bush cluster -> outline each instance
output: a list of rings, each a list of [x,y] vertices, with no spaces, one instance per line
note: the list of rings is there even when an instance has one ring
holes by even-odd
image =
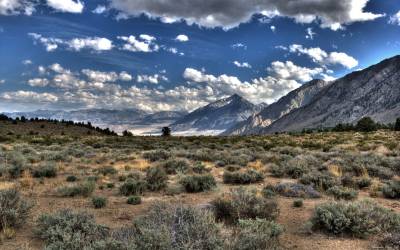
[[[190,193],[194,193],[208,191],[215,187],[216,187],[216,182],[214,178],[211,174],[207,174],[205,175],[191,175],[185,176],[180,180],[180,184],[183,186],[186,191]]]
[[[0,190],[0,230],[4,230],[8,228],[18,227],[24,224],[29,216],[32,205],[24,200],[16,189],[8,189],[6,190]]]
[[[170,158],[171,156],[171,155],[168,151],[162,150],[152,150],[154,151],[149,151],[144,153],[143,156],[143,158],[148,160],[152,162],[154,162],[162,160],[166,160]]]
[[[216,219],[232,223],[238,223],[239,219],[254,219],[258,218],[262,219],[273,220],[278,216],[279,212],[278,205],[276,201],[271,199],[267,199],[261,196],[257,195],[256,190],[249,190],[242,188],[237,188],[239,189],[232,190],[231,193],[222,196],[212,201],[212,204],[214,208]]]
[[[319,192],[315,190],[312,186],[299,184],[295,183],[280,183],[274,187],[274,191],[279,194],[286,197],[290,197],[311,198],[320,198],[321,196]]]
[[[94,208],[98,209],[103,208],[107,205],[107,198],[105,197],[93,197],[92,199],[92,203],[94,207]]]
[[[187,160],[177,159],[171,159],[161,163],[160,162],[160,166],[164,168],[168,175],[169,174],[185,173],[189,170],[190,166],[188,161]]]
[[[382,191],[383,195],[387,198],[394,199],[400,199],[400,181],[391,181],[383,187]]]
[[[138,195],[142,194],[146,191],[147,187],[147,183],[145,181],[138,179],[128,179],[120,186],[119,190],[120,194],[126,196],[134,195]]]
[[[57,169],[54,163],[48,163],[46,164],[42,164],[35,169],[32,174],[34,178],[53,178],[57,176]]]
[[[160,167],[152,167],[147,170],[146,175],[147,188],[152,191],[158,191],[166,187],[167,185],[168,177],[164,169]]]
[[[129,197],[128,196],[127,203],[128,204],[133,205],[137,205],[141,204],[142,201],[140,196],[134,195]]]
[[[96,187],[96,183],[93,181],[86,181],[81,183],[69,186],[62,187],[57,190],[57,192],[60,196],[65,197],[71,197],[80,196],[87,197],[91,195],[94,191]]]
[[[223,179],[224,183],[229,184],[248,184],[260,182],[264,180],[264,175],[256,170],[250,169],[244,172],[237,171],[235,172],[225,171],[223,175]]]
[[[353,200],[357,198],[358,196],[358,192],[355,190],[351,188],[343,187],[339,186],[335,186],[327,190],[327,194],[334,196],[335,199],[342,200],[340,199],[347,200]]]
[[[311,221],[314,229],[319,229],[333,234],[340,235],[340,234],[353,236],[363,238],[367,237],[372,234],[383,233],[389,232],[395,230],[400,230],[400,215],[397,214],[373,202],[366,200],[351,203],[337,202],[331,202],[320,205],[316,207],[313,217]]]

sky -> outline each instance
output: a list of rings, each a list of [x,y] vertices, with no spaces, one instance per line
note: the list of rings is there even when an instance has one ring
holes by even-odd
[[[139,109],[150,112],[181,110],[190,111],[227,96],[238,94],[254,103],[272,103],[312,79],[322,79],[332,81],[353,71],[360,70],[400,53],[400,1],[396,0],[66,0],[0,0],[0,112],[31,111],[39,109],[70,110],[93,108],[118,109]]]

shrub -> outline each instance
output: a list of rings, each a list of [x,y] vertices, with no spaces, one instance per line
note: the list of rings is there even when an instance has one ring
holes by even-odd
[[[359,179],[357,182],[357,186],[361,189],[366,188],[371,186],[372,182],[370,178],[367,178],[366,177]]]
[[[206,166],[201,162],[196,162],[196,164],[192,167],[192,171],[195,173],[199,174],[203,174],[209,172],[209,170],[207,170]]]
[[[383,233],[394,230],[400,230],[400,215],[397,214],[371,201],[364,200],[362,201],[350,203],[336,202],[331,202],[320,205],[316,207],[314,214],[311,220],[314,229],[319,229],[336,235],[345,234],[362,238],[367,237],[372,234]]]
[[[104,167],[103,167],[99,169],[98,170],[99,174],[102,174],[104,176],[110,175],[114,175],[118,173],[118,172],[114,167],[110,166],[106,166]]]
[[[143,155],[144,159],[146,159],[152,162],[154,162],[162,160],[166,160],[170,158],[170,153],[164,150],[155,150],[153,151],[149,151],[144,153]]]
[[[180,181],[180,184],[184,187],[187,192],[192,193],[208,191],[215,187],[216,187],[216,182],[214,178],[211,174],[208,174],[204,175],[191,175],[183,177]]]
[[[190,167],[189,164],[190,163],[186,160],[172,159],[169,160],[161,163],[160,166],[164,168],[168,175],[169,174],[186,173]]]
[[[384,196],[384,197],[392,199],[399,199],[400,197],[400,181],[391,181],[383,187],[382,192]]]
[[[66,181],[69,182],[75,182],[79,179],[75,176],[71,175],[72,176],[67,176]]]
[[[230,194],[226,194],[212,201],[214,208],[215,215],[218,220],[223,220],[227,222],[236,223],[241,219],[254,219],[258,218],[262,219],[273,220],[278,216],[279,212],[278,205],[276,201],[271,199],[267,199],[263,197],[257,195],[256,190],[249,190],[242,188],[232,190]]]
[[[282,227],[274,222],[268,221],[264,219],[257,219],[255,220],[239,220],[239,229],[233,241],[232,249],[237,250],[242,250],[265,249],[279,249],[279,236],[283,231]]]
[[[327,193],[330,195],[334,196],[334,198],[340,200],[340,199],[349,200],[353,200],[357,198],[358,197],[358,193],[356,190],[349,188],[337,186],[336,186],[327,190]]]
[[[154,191],[158,191],[166,187],[167,185],[168,177],[166,173],[163,168],[159,167],[152,167],[148,169],[146,175],[147,186],[149,190]]]
[[[326,190],[338,184],[338,180],[331,174],[327,172],[320,172],[314,171],[310,173],[305,175],[303,175],[300,179],[300,183],[304,184],[305,185],[311,185],[315,188],[317,188],[320,190]]]
[[[60,196],[65,197],[69,197],[82,196],[87,197],[91,195],[94,191],[96,186],[96,183],[92,181],[86,181],[82,183],[80,183],[75,185],[62,187],[57,190],[57,192]]]
[[[25,169],[26,167],[27,162],[26,159],[20,152],[16,151],[14,152],[9,153],[6,155],[7,161],[7,163],[6,168],[11,178],[19,178]]]
[[[94,208],[98,209],[103,208],[107,205],[107,198],[105,197],[93,197],[92,199],[92,203],[94,207]]]
[[[294,207],[298,208],[303,207],[303,200],[299,199],[295,200],[293,203],[293,207]]]
[[[135,196],[137,195],[128,197],[127,202],[127,204],[133,205],[137,205],[141,204],[142,201],[140,196]]]
[[[218,227],[212,214],[208,211],[182,205],[168,205],[164,203],[156,203],[151,208],[147,215],[135,219],[134,224],[134,231],[131,235],[136,246],[138,247],[134,249],[187,249],[222,249],[223,245],[223,241]]]
[[[386,249],[391,249],[395,250],[396,249],[400,249],[400,233],[398,232],[394,232],[387,234],[380,242],[381,246],[385,248]]]
[[[55,214],[44,214],[39,217],[36,224],[35,234],[41,239],[45,241],[45,249],[57,249],[61,250],[78,249],[102,249],[98,246],[104,245],[106,240],[109,235],[109,229],[104,226],[97,225],[93,216],[85,213],[76,213],[70,210],[62,210]]]
[[[286,197],[291,197],[312,198],[319,198],[321,197],[320,193],[315,190],[312,186],[308,186],[300,184],[292,183],[281,183],[274,187],[274,191],[279,194]]]
[[[264,180],[264,175],[255,170],[251,169],[244,172],[235,172],[225,171],[223,175],[223,179],[224,183],[229,184],[248,184],[260,182]]]
[[[143,194],[146,190],[147,186],[146,182],[142,180],[129,179],[125,181],[125,183],[120,186],[119,191],[121,195],[127,196],[134,195],[138,195]]]
[[[275,187],[272,185],[269,185],[265,186],[262,190],[262,195],[266,198],[271,198],[276,196]]]
[[[53,178],[57,176],[57,171],[56,167],[54,163],[46,163],[48,164],[41,165],[36,169],[33,172],[33,177],[36,178]]]
[[[400,131],[400,118],[397,118],[395,123],[394,130],[396,131]]]
[[[20,195],[20,193],[15,189],[9,189],[7,190],[0,190],[0,230],[4,230],[8,228],[18,227],[24,224],[29,215],[32,205],[24,200]]]

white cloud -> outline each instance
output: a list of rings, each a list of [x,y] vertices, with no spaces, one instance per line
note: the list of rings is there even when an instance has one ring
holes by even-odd
[[[90,49],[96,51],[106,51],[110,50],[114,47],[112,41],[106,38],[94,37],[78,38],[74,38],[70,40],[66,40],[57,38],[50,37],[48,38],[36,33],[28,33],[28,35],[32,37],[35,43],[38,42],[45,46],[47,52],[51,52],[57,50],[59,46],[63,46],[71,50],[76,51],[80,51],[83,49]]]
[[[155,52],[159,50],[160,46],[158,45],[153,41],[157,40],[153,37],[148,35],[143,34],[141,35],[140,35],[138,39],[134,36],[132,35],[128,37],[126,36],[119,36],[118,39],[119,39],[126,42],[125,43],[122,47],[123,50],[125,50],[133,52],[142,52],[146,53]]]
[[[130,81],[132,80],[132,76],[126,72],[117,73],[115,72],[107,72],[97,71],[88,69],[84,69],[81,71],[89,80],[89,81],[105,83],[106,82],[115,82],[119,80],[122,81]]]
[[[4,84],[5,82],[5,80],[4,79],[0,79],[0,84]]]
[[[390,24],[399,25],[400,25],[400,11],[398,12],[392,16],[390,17],[389,22]]]
[[[168,78],[166,76],[157,74],[153,74],[155,75],[138,75],[137,78],[137,82],[140,83],[145,83],[147,82],[153,84],[158,84],[162,81],[168,81]]]
[[[31,65],[32,63],[32,61],[28,59],[27,60],[23,60],[22,63],[24,65]]]
[[[252,67],[249,63],[245,62],[241,63],[237,61],[234,61],[233,64],[238,67],[241,68],[252,68]]]
[[[232,45],[231,44],[231,48],[236,49],[242,49],[247,50],[247,45],[246,45],[242,43],[237,43]]]
[[[119,11],[125,18],[132,17],[137,17],[143,14],[151,18],[157,18],[164,22],[172,23],[173,22],[184,21],[190,25],[195,24],[204,27],[210,28],[221,27],[225,29],[229,29],[250,21],[254,14],[264,14],[269,18],[276,16],[282,16],[291,18],[300,23],[305,23],[318,22],[322,28],[330,28],[333,30],[341,29],[344,25],[376,19],[384,15],[363,11],[369,0],[309,0],[305,1],[279,0],[246,1],[240,0],[193,0],[187,5],[185,1],[169,0],[137,0],[133,1],[121,0],[111,0],[110,7]]]
[[[319,75],[324,72],[324,68],[316,68],[310,69],[312,68],[301,67],[294,64],[293,62],[289,61],[284,62],[276,61],[271,63],[271,65],[268,69],[268,70],[271,74],[273,76],[278,79],[292,80],[297,81],[305,82],[310,81],[315,77],[313,76]]]
[[[84,8],[84,4],[79,0],[76,1],[72,0],[47,0],[47,5],[59,12],[78,13],[82,13]]]
[[[98,5],[92,12],[92,13],[97,14],[102,14],[106,12],[107,11],[107,7],[103,5]]]
[[[187,35],[181,34],[177,36],[175,40],[181,42],[187,42],[189,41],[189,37]]]
[[[92,38],[75,38],[67,42],[67,45],[72,49],[76,51],[79,51],[83,49],[92,49],[96,51],[104,51],[111,50],[113,47],[112,41],[106,38],[103,38],[96,37]]]
[[[36,78],[28,80],[28,84],[33,87],[44,87],[48,85],[49,84],[49,80],[45,78]]]
[[[17,101],[22,103],[26,103],[30,104],[35,103],[53,103],[58,101],[58,97],[56,95],[49,93],[39,93],[31,91],[17,91],[15,92],[6,92],[0,95],[0,98],[7,101]]]
[[[274,32],[276,31],[276,26],[272,26],[274,25],[270,26],[271,31]]]
[[[294,44],[287,48],[282,46],[278,47],[285,50],[287,50],[292,53],[304,54],[308,56],[316,63],[323,65],[333,65],[338,64],[343,66],[349,69],[356,67],[358,65],[358,61],[354,58],[342,52],[333,52],[329,53],[325,51],[318,47],[314,48],[304,48],[302,45]]]
[[[31,1],[27,0],[0,0],[0,15],[16,15],[20,14],[31,15],[35,10],[35,3]]]
[[[308,39],[313,40],[315,35],[316,35],[316,34],[311,27],[310,27],[306,29],[306,34],[307,32],[306,39]]]

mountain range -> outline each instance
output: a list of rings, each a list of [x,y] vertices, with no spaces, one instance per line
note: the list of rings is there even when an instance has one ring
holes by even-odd
[[[91,109],[71,111],[58,111],[40,110],[32,112],[4,113],[12,118],[24,116],[28,118],[41,118],[63,120],[72,120],[78,122],[90,122],[94,125],[102,127],[108,127],[118,132],[125,130],[130,130],[137,134],[158,134],[162,126],[170,126],[174,134],[181,135],[245,135],[264,134],[288,131],[298,131],[309,128],[332,127],[339,123],[354,123],[363,117],[368,116],[381,123],[390,123],[400,116],[400,56],[395,56],[363,70],[354,72],[334,81],[313,80],[294,90],[271,105],[262,104],[256,105],[236,94],[209,104],[190,113],[177,111],[152,113],[148,113],[138,109],[115,110],[97,109]]]
[[[227,98],[220,100],[198,109],[181,118],[171,125],[173,132],[180,134],[192,134],[215,135],[220,134],[238,123],[243,121],[255,113],[259,112],[262,108],[266,106],[265,104],[256,105],[236,94],[235,94]]]

